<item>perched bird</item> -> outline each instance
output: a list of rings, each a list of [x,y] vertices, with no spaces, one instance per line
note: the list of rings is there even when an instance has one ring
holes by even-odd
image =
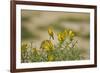
[[[50,26],[48,29],[48,33],[50,37],[51,40],[51,37],[54,41],[54,35],[53,30]]]

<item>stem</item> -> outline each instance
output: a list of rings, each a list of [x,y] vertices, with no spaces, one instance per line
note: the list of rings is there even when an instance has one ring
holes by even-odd
[[[73,48],[78,41],[77,41],[72,45],[72,49]]]

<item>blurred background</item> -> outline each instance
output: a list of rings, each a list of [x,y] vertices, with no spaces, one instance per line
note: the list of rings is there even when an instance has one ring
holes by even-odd
[[[57,40],[56,36],[57,32],[63,31],[65,29],[69,29],[73,30],[76,36],[75,39],[78,40],[78,46],[82,51],[83,59],[89,59],[89,53],[90,43],[89,45],[90,41],[90,14],[88,13],[84,13],[68,12],[64,12],[48,11],[43,11],[27,10],[21,10],[21,39],[22,43],[28,43],[32,42],[33,43],[32,46],[38,48],[39,48],[42,41],[45,40],[49,39],[48,31],[48,27],[53,27],[55,38],[55,40],[53,40],[54,44],[58,41]]]

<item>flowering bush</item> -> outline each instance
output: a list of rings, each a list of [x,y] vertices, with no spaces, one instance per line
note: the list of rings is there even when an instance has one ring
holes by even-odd
[[[75,39],[74,36],[75,38],[75,33],[71,30],[66,30],[66,29],[60,32],[56,32],[58,33],[56,34],[55,35],[52,27],[49,27],[48,30],[48,34],[50,38],[42,41],[40,47],[40,48],[33,47],[31,46],[27,46],[27,44],[22,44],[21,47],[21,62],[43,62],[48,61],[46,62],[51,61],[61,61],[76,60],[80,60],[81,58],[80,54],[81,56],[81,54],[80,50],[77,45],[78,45],[78,40]],[[54,39],[55,41],[55,36],[57,36],[57,43],[55,44],[53,44]]]

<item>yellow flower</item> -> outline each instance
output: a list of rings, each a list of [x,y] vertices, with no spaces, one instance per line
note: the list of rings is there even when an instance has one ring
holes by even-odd
[[[26,50],[28,45],[26,44],[22,44],[21,47],[22,50]]]
[[[58,33],[58,39],[61,43],[62,42],[66,39],[67,34],[67,30],[66,30],[63,32]]]
[[[54,59],[53,55],[48,55],[48,61],[53,61]]]
[[[40,48],[45,49],[43,50],[48,51],[53,50],[53,48],[54,48],[52,43],[51,40],[44,40],[41,44]]]
[[[25,54],[27,51],[27,46],[29,45],[25,44],[22,44],[21,46],[21,50],[22,54]]]
[[[48,29],[48,33],[51,39],[52,38],[54,41],[54,35],[53,30],[50,26]]]
[[[73,31],[71,29],[69,32],[69,36],[71,40],[72,40],[75,35]]]
[[[32,52],[37,52],[37,49],[36,48],[32,48]]]
[[[64,35],[61,33],[59,33],[58,36],[58,40],[60,41],[64,41]]]
[[[68,35],[68,31],[65,29],[63,33],[65,37]]]

